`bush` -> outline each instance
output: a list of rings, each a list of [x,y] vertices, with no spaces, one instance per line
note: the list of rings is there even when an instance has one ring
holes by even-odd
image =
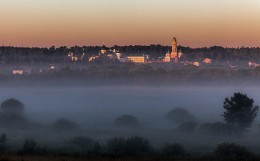
[[[34,154],[36,151],[37,144],[36,141],[35,141],[31,139],[26,139],[23,146],[22,153],[27,154]]]
[[[28,127],[28,123],[29,123],[27,119],[22,115],[24,111],[24,107],[23,103],[18,100],[12,98],[4,101],[1,105],[0,122],[0,126],[6,128],[24,128]]]
[[[185,109],[181,108],[177,108],[175,109],[174,109],[168,112],[165,116],[166,119],[171,122],[177,124],[179,124],[187,122],[191,122],[196,121],[196,118],[190,113]]]
[[[131,155],[140,155],[148,153],[151,149],[149,141],[147,139],[140,137],[131,137],[126,140],[126,154]]]
[[[217,123],[206,123],[201,125],[199,129],[199,132],[203,134],[216,135],[236,135],[240,134],[238,129],[235,127],[234,126],[219,122],[215,122]]]
[[[187,155],[187,153],[185,149],[182,145],[178,144],[165,144],[163,148],[162,149],[162,155],[166,157],[185,157],[183,156]]]
[[[131,115],[123,115],[121,116],[117,118],[116,118],[115,122],[114,122],[116,126],[123,127],[137,127],[139,124],[138,120],[135,116]]]
[[[81,136],[76,137],[72,138],[69,142],[69,144],[80,148],[81,149],[86,151],[90,151],[97,150],[97,145],[98,147],[99,143],[90,138]]]
[[[119,156],[125,155],[125,150],[126,140],[124,138],[116,137],[112,139],[107,142],[107,149],[109,154]]]
[[[253,157],[252,156],[250,153],[246,148],[235,144],[223,143],[224,144],[219,144],[214,152],[215,155],[222,160],[237,161],[251,160],[249,159]]]
[[[60,118],[62,119],[59,119],[56,121],[54,123],[52,127],[54,128],[52,129],[61,130],[74,130],[78,128],[77,124],[74,122],[68,120],[64,118]]]
[[[118,137],[115,137],[107,142],[107,145],[108,153],[112,155],[121,156],[138,156],[147,154],[151,149],[149,141],[141,137],[131,137],[127,139],[122,138]]]
[[[4,152],[5,148],[6,148],[6,144],[7,138],[5,133],[3,133],[0,137],[0,151],[1,153]]]
[[[1,105],[1,111],[5,114],[12,114],[19,115],[23,114],[24,110],[24,104],[18,100],[13,98],[9,99],[8,99],[4,101]]]
[[[185,122],[181,124],[180,124],[176,130],[176,131],[185,133],[189,133],[194,132],[198,124],[194,122]]]

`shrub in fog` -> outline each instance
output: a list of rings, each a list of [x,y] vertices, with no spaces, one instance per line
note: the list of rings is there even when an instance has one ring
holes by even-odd
[[[178,132],[189,133],[194,132],[196,128],[198,125],[196,122],[188,121],[190,122],[185,122],[179,125],[176,130]]]
[[[114,122],[116,126],[123,127],[135,127],[139,126],[139,124],[138,120],[135,116],[131,115],[123,115],[119,117],[117,118],[116,118]]]
[[[74,146],[78,147],[83,150],[90,151],[97,150],[98,146],[100,146],[99,143],[88,137],[80,136],[79,136],[72,138],[69,142],[69,144]]]
[[[252,122],[253,122],[257,115],[257,112],[259,108],[258,106],[254,106],[254,101],[253,99],[248,97],[246,94],[238,93],[234,93],[234,96],[230,98],[225,98],[225,100],[223,106],[225,110],[224,115],[223,115],[226,122],[231,125],[235,126],[241,130],[243,131],[247,128],[251,127]]]
[[[35,140],[31,139],[26,139],[23,145],[22,152],[22,153],[27,154],[34,154],[36,152],[37,144]]]
[[[169,121],[173,123],[180,124],[186,122],[196,121],[196,118],[189,112],[185,109],[183,108],[178,108],[174,109],[168,112],[165,116],[165,118]]]
[[[203,134],[216,135],[237,135],[239,134],[239,130],[235,127],[231,125],[225,123],[217,122],[215,123],[206,123],[202,124],[199,128],[199,132]]]
[[[18,100],[13,98],[12,98],[4,101],[1,105],[0,121],[0,125],[1,127],[10,128],[24,128],[28,127],[28,123],[29,123],[27,119],[23,116],[24,108],[24,104]]]
[[[150,144],[148,140],[142,137],[138,137],[134,136],[136,137],[131,137],[126,140],[126,153],[129,155],[139,155],[148,153],[151,149]]]
[[[165,144],[162,149],[162,155],[165,157],[183,157],[187,155],[187,153],[184,147],[180,144],[174,143],[176,144]]]
[[[4,132],[0,137],[0,145],[5,145],[7,140],[6,134]]]
[[[0,151],[1,153],[4,152],[6,145],[7,138],[5,133],[3,133],[0,137]]]
[[[220,160],[237,161],[241,161],[250,160],[252,159],[252,155],[250,153],[246,148],[235,144],[227,143],[221,143],[223,144],[219,144],[215,150],[214,153]]]
[[[148,154],[150,151],[152,149],[148,140],[144,138],[140,137],[131,137],[127,139],[122,138],[118,137],[115,137],[107,142],[107,150],[109,154],[119,156],[138,156]]]
[[[56,130],[74,130],[78,128],[77,124],[75,122],[68,120],[64,118],[61,118],[57,120],[53,123],[52,128]]]
[[[22,115],[22,114],[24,111],[24,104],[18,100],[13,98],[9,99],[8,99],[3,102],[2,101],[1,107],[1,111],[5,114],[18,115]]]
[[[112,139],[107,142],[107,151],[108,153],[113,155],[120,156],[125,154],[125,147],[126,143],[125,145],[126,140],[124,138],[118,137],[116,137]]]

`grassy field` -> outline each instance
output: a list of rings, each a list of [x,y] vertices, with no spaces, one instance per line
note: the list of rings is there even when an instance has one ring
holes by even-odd
[[[89,158],[75,157],[55,156],[1,156],[0,159],[0,161],[246,161],[243,159],[239,159],[235,158],[231,159],[232,158],[223,158],[223,159],[211,157],[193,158],[180,159],[168,158],[147,157],[143,158],[130,158],[126,157],[120,158],[122,157],[117,158],[109,157],[103,157]],[[256,158],[252,159],[248,159],[248,161],[260,161],[260,159],[259,158]]]
[[[72,157],[54,156],[1,156],[0,159],[0,161],[159,161],[163,160],[164,161],[184,161],[184,160],[169,159],[155,158],[109,158],[105,157],[89,158]],[[185,159],[185,161],[191,161],[190,159]],[[200,158],[199,160],[201,160]]]

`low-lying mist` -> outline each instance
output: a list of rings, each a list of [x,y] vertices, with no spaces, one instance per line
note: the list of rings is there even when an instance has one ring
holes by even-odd
[[[77,136],[87,136],[103,143],[115,136],[123,137],[140,136],[147,138],[156,147],[160,147],[165,143],[180,143],[190,149],[194,149],[197,151],[206,151],[218,144],[224,142],[233,142],[245,145],[252,149],[260,145],[260,139],[258,125],[259,117],[257,117],[253,125],[246,137],[220,136],[212,134],[208,135],[202,134],[199,130],[200,125],[207,123],[224,122],[223,116],[223,103],[225,98],[232,96],[234,92],[241,92],[246,93],[249,97],[254,98],[256,106],[260,104],[260,88],[256,87],[243,88],[237,87],[170,87],[166,87],[114,86],[84,87],[63,87],[29,88],[25,87],[15,88],[10,87],[1,88],[0,97],[1,102],[11,97],[17,99],[25,105],[25,110],[24,115],[30,122],[34,122],[33,128],[13,128],[3,127],[0,131],[6,133],[11,143],[22,144],[25,138],[32,138],[44,145],[54,145],[70,139]],[[177,108],[182,108],[187,110],[196,119],[197,127],[195,132],[177,132],[178,125],[169,121],[165,117],[168,112]],[[59,127],[59,123],[65,120],[76,124],[77,128],[70,130],[54,130],[54,126]],[[118,126],[123,118],[138,121],[138,125],[132,124],[128,124],[132,127],[126,127]],[[119,120],[119,124],[115,122]]]
[[[38,88],[1,88],[0,100],[4,100],[8,98],[16,98],[21,101],[26,105],[26,115],[33,120],[43,122],[52,122],[58,117],[65,117],[90,126],[99,124],[104,127],[104,123],[112,122],[115,117],[124,114],[132,114],[139,118],[143,122],[148,124],[152,122],[152,126],[156,127],[157,121],[161,122],[162,116],[170,110],[174,108],[181,107],[185,108],[202,120],[207,120],[211,121],[222,120],[223,104],[224,98],[228,97],[235,92],[243,92],[254,98],[256,104],[260,104],[260,98],[258,99],[260,89],[252,87],[248,88],[230,87],[158,87],[118,86],[103,86],[99,87],[60,87],[56,88],[52,87]]]

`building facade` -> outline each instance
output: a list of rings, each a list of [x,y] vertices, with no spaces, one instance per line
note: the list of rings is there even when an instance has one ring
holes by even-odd
[[[164,61],[166,63],[170,63],[171,61],[171,54],[168,52],[164,58],[163,62]]]
[[[183,53],[181,52],[178,53],[177,42],[177,40],[175,36],[172,40],[172,49],[171,53],[169,52],[167,52],[165,58],[164,56],[163,62],[168,63],[172,62],[177,63],[178,63],[180,58],[182,57]]]
[[[135,63],[146,63],[146,58],[143,54],[143,56],[127,56],[128,61]]]

